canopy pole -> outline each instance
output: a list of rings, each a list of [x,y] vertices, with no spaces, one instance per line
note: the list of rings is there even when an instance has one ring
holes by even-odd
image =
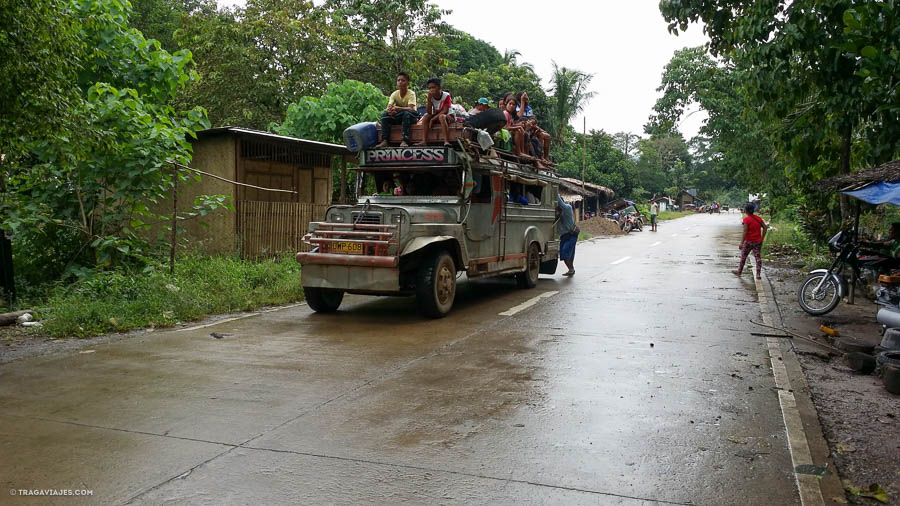
[[[851,283],[849,288],[848,303],[850,305],[855,305],[855,295],[857,280],[857,273],[854,267],[851,271]],[[861,201],[856,198],[854,232],[854,238],[857,242],[859,239],[859,227],[861,207]]]
[[[583,162],[581,184],[582,182],[582,195],[581,216],[581,220],[584,220],[584,216],[586,204],[585,180],[586,164],[586,139],[587,141],[586,132],[586,116],[584,117],[583,136]]]
[[[346,197],[347,175],[347,161],[345,156],[341,156],[341,161],[340,184],[341,185],[340,192],[340,204],[346,204]]]

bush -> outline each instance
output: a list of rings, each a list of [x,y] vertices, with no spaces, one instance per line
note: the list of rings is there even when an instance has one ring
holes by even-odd
[[[253,310],[263,306],[280,304],[301,300],[303,295],[300,279],[300,266],[292,256],[258,262],[241,260],[234,257],[210,257],[194,255],[179,259],[174,276],[169,274],[167,267],[161,265],[139,272],[120,270],[98,273],[69,286],[55,289],[41,305],[49,309],[38,309],[38,316],[44,320],[43,332],[54,337],[74,336],[84,337],[151,326],[170,326],[179,322],[195,320],[210,314]]]

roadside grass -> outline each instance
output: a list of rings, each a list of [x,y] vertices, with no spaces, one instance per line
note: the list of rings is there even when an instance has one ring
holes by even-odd
[[[815,243],[800,227],[796,222],[790,220],[777,218],[770,222],[762,250],[763,256],[769,260],[787,260],[806,269],[826,267],[830,264],[830,259],[824,246],[817,248]]]
[[[174,275],[170,275],[166,266],[161,265],[144,272],[113,271],[100,273],[67,286],[55,288],[41,304],[32,304],[43,323],[40,333],[53,337],[86,337],[153,326],[164,327],[201,318],[211,314],[253,310],[264,306],[281,304],[302,300],[303,294],[300,279],[300,266],[291,255],[272,260],[248,261],[233,257],[192,255],[178,259]]]
[[[672,220],[695,214],[698,214],[693,211],[671,211],[667,210],[665,211],[661,211],[657,220],[662,221]]]
[[[581,231],[578,236],[577,241],[581,241],[588,240],[592,238],[592,235],[587,233],[583,231]]]

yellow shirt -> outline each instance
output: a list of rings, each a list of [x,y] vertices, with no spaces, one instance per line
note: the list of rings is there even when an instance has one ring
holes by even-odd
[[[415,93],[411,90],[407,90],[406,95],[401,97],[400,90],[395,90],[390,96],[388,105],[391,106],[392,105],[398,107],[405,108],[412,107],[416,107],[416,97]]]

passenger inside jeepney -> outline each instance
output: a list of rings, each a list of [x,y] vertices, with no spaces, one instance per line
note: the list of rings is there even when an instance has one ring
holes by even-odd
[[[540,205],[541,203],[540,198],[536,196],[541,194],[542,187],[538,186],[526,186],[525,193],[525,197],[529,205]]]
[[[381,191],[373,192],[373,196],[458,196],[461,188],[461,175],[455,170],[441,171],[432,171],[427,171],[404,173],[396,177],[397,182],[396,186],[394,174],[379,172],[370,172],[365,174],[363,181],[363,187],[373,188],[368,185],[374,180],[374,188],[381,188]]]
[[[510,202],[517,204],[525,205],[529,205],[529,201],[522,193],[522,183],[510,182]]]
[[[374,195],[381,196],[390,196],[394,195],[393,182],[391,178],[387,180],[383,181],[381,188],[382,188],[382,192],[378,192]]]

